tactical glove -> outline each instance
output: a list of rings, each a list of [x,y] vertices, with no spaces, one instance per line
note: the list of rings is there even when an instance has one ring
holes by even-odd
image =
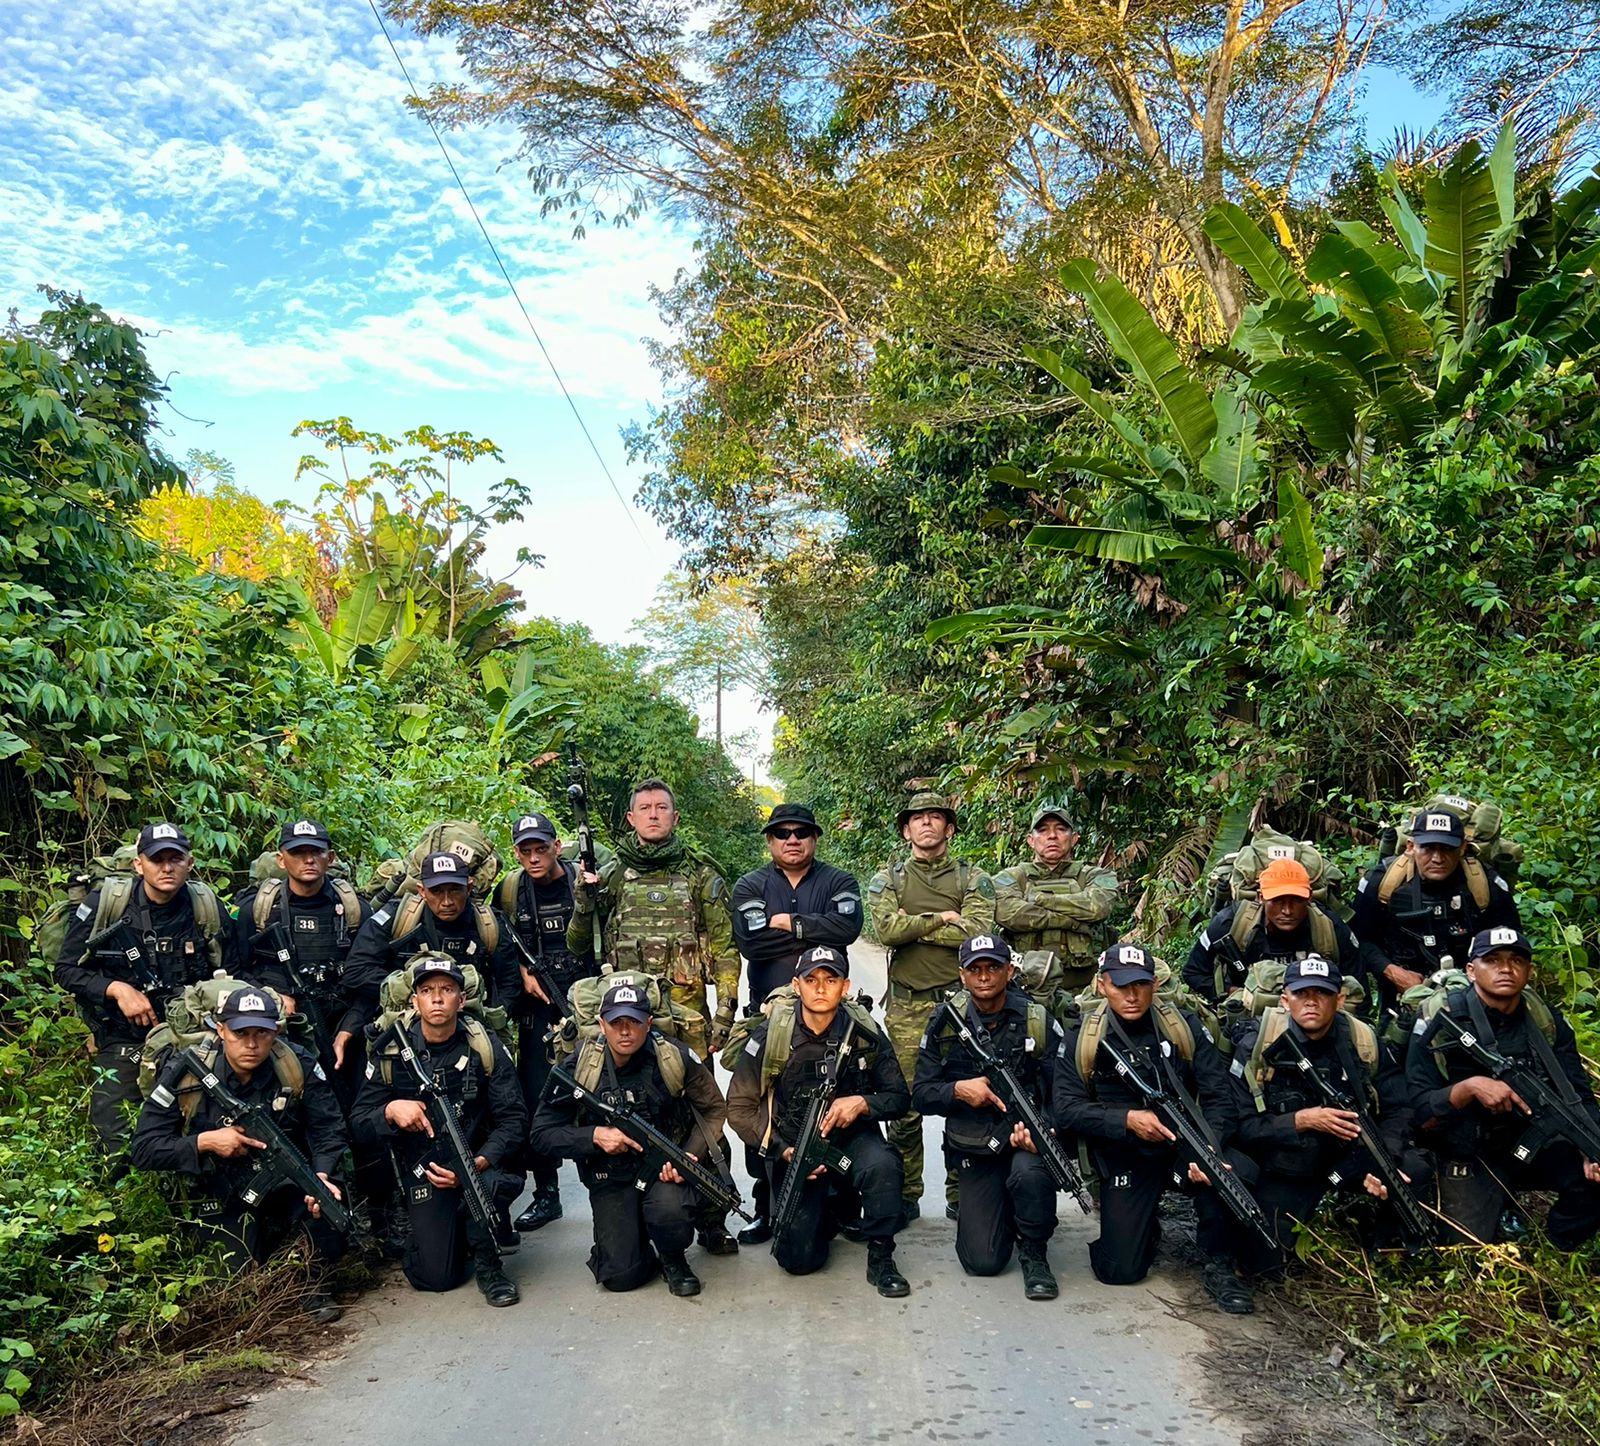
[[[734,1013],[732,1004],[719,1006],[711,1025],[709,1040],[710,1050],[713,1054],[720,1051],[730,1035],[734,1022]]]

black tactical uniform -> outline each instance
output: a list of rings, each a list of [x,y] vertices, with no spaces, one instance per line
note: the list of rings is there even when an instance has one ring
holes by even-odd
[[[1263,960],[1288,961],[1326,952],[1316,948],[1309,913],[1314,910],[1324,916],[1336,945],[1334,953],[1326,956],[1339,965],[1344,975],[1358,978],[1370,990],[1367,978],[1368,952],[1340,915],[1313,900],[1308,903],[1308,918],[1292,931],[1282,932],[1271,927],[1265,911],[1241,948],[1230,935],[1240,906],[1232,902],[1211,919],[1196,941],[1181,972],[1184,985],[1214,1004],[1245,982],[1250,966]],[[1219,967],[1223,976],[1220,995],[1216,983]]]
[[[534,1149],[547,1155],[574,1159],[590,1196],[595,1240],[587,1263],[597,1282],[609,1291],[628,1291],[644,1285],[664,1269],[676,1293],[694,1293],[699,1287],[684,1259],[694,1238],[697,1214],[702,1210],[694,1187],[660,1180],[658,1162],[646,1171],[642,1153],[607,1154],[594,1143],[594,1128],[607,1122],[566,1091],[550,1091],[533,1118],[530,1140]],[[653,1031],[634,1055],[619,1065],[602,1039],[586,1042],[568,1065],[581,1076],[585,1052],[599,1051],[600,1065],[593,1092],[612,1103],[626,1102],[657,1129],[704,1163],[718,1147],[726,1120],[726,1105],[710,1071],[688,1048]],[[674,1096],[664,1077],[659,1057],[673,1051],[682,1067],[682,1091]],[[682,1290],[677,1283],[687,1278],[694,1290]]]
[[[212,945],[196,916],[191,889],[205,889],[198,882],[180,888],[167,904],[151,904],[141,879],[134,878],[119,928],[90,945],[95,921],[106,888],[129,888],[127,879],[112,881],[89,893],[71,917],[55,969],[57,982],[73,995],[95,1037],[94,1078],[89,1117],[106,1151],[124,1148],[130,1135],[124,1106],[139,1103],[138,1075],[139,1051],[150,1026],[135,1026],[106,992],[116,982],[132,984],[147,996],[158,1024],[164,1019],[168,1001],[186,986],[209,979],[217,968],[229,968],[233,963],[224,928]],[[188,853],[188,840],[171,824],[148,825],[140,836],[140,852],[175,846]],[[171,836],[147,838],[155,829],[171,829]],[[220,902],[216,904],[220,925],[223,921]]]
[[[815,1272],[827,1262],[831,1239],[859,1211],[858,1233],[879,1256],[886,1256],[892,1270],[894,1238],[902,1218],[903,1165],[885,1139],[880,1124],[903,1117],[910,1107],[910,1092],[886,1036],[875,1030],[869,1035],[859,1027],[834,1098],[861,1095],[868,1111],[846,1129],[829,1135],[829,1142],[848,1155],[852,1164],[846,1176],[830,1171],[805,1184],[792,1223],[775,1241],[774,1254],[782,1268],[795,1275]],[[796,1004],[789,1053],[770,1090],[763,1093],[763,1061],[773,1021],[758,1024],[734,1068],[729,1088],[729,1121],[746,1144],[762,1154],[772,1200],[779,1198],[789,1167],[782,1155],[795,1143],[819,1081],[819,1069],[830,1044],[837,1045],[847,1027],[847,1011],[841,1006],[824,1036],[812,1033]]]
[[[731,906],[734,942],[747,962],[747,1009],[758,1007],[774,989],[792,983],[795,962],[803,950],[821,943],[844,951],[859,938],[863,921],[860,887],[853,874],[815,859],[797,886],[772,862],[741,876],[732,891]],[[793,924],[792,930],[774,929],[767,922],[775,914],[790,914]]]
[[[198,1152],[198,1135],[232,1123],[194,1081],[180,1089],[188,1068],[175,1054],[158,1076],[158,1093],[144,1103],[132,1140],[132,1162],[141,1169],[175,1172],[186,1179],[195,1213],[193,1224],[202,1237],[220,1243],[233,1270],[266,1259],[295,1231],[304,1231],[314,1253],[324,1261],[337,1260],[344,1250],[345,1239],[325,1221],[309,1216],[302,1191],[294,1184],[282,1184],[253,1206],[240,1197],[249,1184],[259,1155],[231,1160]],[[303,1087],[297,1099],[280,1081],[270,1057],[241,1081],[218,1044],[215,1068],[225,1088],[248,1104],[269,1103],[276,1122],[316,1172],[335,1179],[350,1138],[331,1086],[311,1053],[287,1040],[282,1043],[295,1054],[303,1074]],[[192,1094],[195,1100],[192,1119],[185,1121],[182,1107]],[[161,1086],[173,1096],[162,1104]]]
[[[957,1256],[966,1273],[986,1276],[1000,1274],[1011,1258],[1014,1239],[1026,1260],[1041,1260],[1057,1225],[1056,1186],[1040,1155],[1010,1145],[1015,1118],[990,1106],[979,1109],[954,1098],[956,1083],[985,1075],[985,1070],[945,1012],[936,1013],[920,1045],[911,1103],[918,1113],[946,1116],[944,1145],[947,1165],[957,1171],[960,1189],[956,1239]],[[981,1015],[973,1005],[966,1015],[989,1031],[988,1047],[1012,1069],[1050,1119],[1055,1061],[1063,1037],[1059,1024],[1015,986],[1006,992],[995,1015]],[[1037,1041],[1029,1022],[1030,1007],[1043,1015],[1043,1042]]]
[[[1297,1111],[1327,1106],[1327,1097],[1303,1074],[1295,1044],[1317,1073],[1346,1096],[1363,1098],[1376,1117],[1382,1142],[1420,1197],[1431,1171],[1420,1153],[1406,1150],[1409,1122],[1402,1071],[1388,1050],[1380,1050],[1376,1070],[1361,1058],[1354,1033],[1364,1025],[1339,1011],[1328,1034],[1311,1040],[1292,1019],[1277,1018],[1273,1026],[1284,1033],[1256,1053],[1265,1020],[1251,1020],[1236,1037],[1232,1080],[1240,1146],[1260,1168],[1252,1191],[1281,1247],[1271,1254],[1260,1241],[1247,1242],[1251,1269],[1265,1271],[1280,1269],[1286,1252],[1292,1250],[1294,1223],[1309,1221],[1328,1191],[1334,1190],[1347,1202],[1366,1199],[1364,1182],[1373,1162],[1360,1141],[1346,1142],[1327,1132],[1296,1128]],[[1393,1239],[1393,1220],[1385,1217],[1378,1245]],[[1251,1091],[1253,1074],[1260,1099]]]
[[[404,1270],[414,1288],[440,1292],[458,1287],[475,1267],[481,1279],[499,1270],[494,1244],[470,1218],[460,1188],[436,1189],[420,1172],[427,1162],[457,1170],[441,1136],[398,1129],[384,1117],[390,1102],[422,1098],[414,1072],[401,1058],[389,1057],[382,1037],[372,1045],[365,1081],[355,1103],[352,1122],[356,1139],[392,1148],[406,1192],[410,1231]],[[412,1019],[405,1034],[423,1067],[447,1093],[469,1147],[489,1165],[478,1177],[495,1210],[501,1235],[509,1232],[508,1210],[524,1188],[525,1176],[520,1167],[528,1120],[514,1064],[494,1034],[483,1031],[494,1065],[487,1073],[461,1016],[450,1041],[426,1044],[420,1022]]]
[[[1225,1285],[1230,1263],[1239,1253],[1240,1233],[1226,1207],[1208,1185],[1190,1184],[1186,1175],[1193,1156],[1177,1143],[1144,1141],[1127,1128],[1128,1113],[1148,1108],[1136,1089],[1120,1077],[1103,1045],[1113,1043],[1146,1079],[1176,1078],[1199,1106],[1227,1161],[1246,1185],[1254,1173],[1248,1158],[1229,1146],[1238,1126],[1225,1062],[1194,1015],[1182,1015],[1195,1049],[1191,1062],[1158,1031],[1154,1008],[1136,1021],[1116,1020],[1127,1043],[1109,1025],[1086,1078],[1077,1065],[1078,1034],[1089,1026],[1088,1018],[1063,1040],[1054,1076],[1056,1129],[1062,1137],[1077,1137],[1087,1143],[1099,1181],[1101,1236],[1088,1248],[1095,1277],[1108,1284],[1130,1284],[1144,1279],[1154,1261],[1160,1238],[1158,1207],[1163,1192],[1175,1188],[1193,1197],[1198,1221],[1197,1245],[1207,1260],[1207,1285],[1217,1294],[1213,1276]]]
[[[580,979],[597,977],[599,971],[592,952],[583,957],[569,950],[566,934],[575,906],[576,865],[561,859],[561,871],[554,880],[535,880],[523,870],[505,880],[496,888],[496,897],[503,900],[514,889],[515,909],[502,913],[528,952],[539,959],[565,993]],[[549,1070],[545,1033],[558,1022],[559,1010],[522,989],[519,969],[518,994],[509,997],[510,1011],[518,1026],[518,1071],[530,1117],[537,1111]],[[528,1159],[536,1196],[553,1196],[558,1188],[559,1157],[530,1151]]]
[[[1562,1250],[1574,1250],[1600,1231],[1600,1185],[1585,1178],[1581,1151],[1564,1139],[1552,1138],[1524,1161],[1515,1152],[1531,1121],[1521,1110],[1493,1113],[1473,1100],[1460,1109],[1449,1103],[1452,1085],[1487,1072],[1460,1048],[1453,1031],[1436,1016],[1412,1036],[1406,1059],[1406,1083],[1414,1113],[1418,1144],[1435,1152],[1441,1211],[1479,1241],[1494,1242],[1504,1208],[1523,1190],[1544,1190],[1557,1194],[1545,1224],[1550,1241]],[[1486,1007],[1471,988],[1450,993],[1442,1010],[1497,1052],[1531,1066],[1546,1080],[1569,1088],[1575,1101],[1600,1126],[1600,1111],[1566,1017],[1546,1003],[1554,1038],[1546,1039],[1524,994],[1510,1015]]]

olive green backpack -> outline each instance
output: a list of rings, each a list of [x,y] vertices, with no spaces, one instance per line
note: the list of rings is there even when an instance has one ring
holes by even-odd
[[[459,1021],[486,1075],[492,1075],[495,1067],[495,1057],[489,1037],[491,1032],[500,1039],[508,1052],[514,1055],[515,1041],[506,1010],[499,1006],[485,1004],[482,978],[475,966],[451,960],[463,975],[464,998]],[[417,1015],[411,1002],[418,969],[423,963],[435,963],[439,956],[423,954],[414,957],[403,966],[387,975],[380,989],[380,1014],[367,1028],[369,1037],[378,1040],[398,1021],[409,1027]],[[391,1039],[378,1055],[380,1072],[386,1085],[392,1083],[394,1061],[398,1048]]]
[[[599,1007],[606,991],[614,985],[630,983],[644,995],[652,1015],[652,1026],[658,1033],[682,1041],[699,1033],[705,1027],[704,1015],[673,1000],[660,978],[640,971],[606,969],[599,976],[579,979],[567,990],[570,1013],[556,1024],[549,1037],[551,1057],[558,1063],[569,1058],[586,1042],[600,1037]]]

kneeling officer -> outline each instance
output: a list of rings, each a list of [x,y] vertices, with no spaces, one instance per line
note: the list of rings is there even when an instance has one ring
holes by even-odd
[[[947,1165],[957,1172],[960,1192],[955,1251],[966,1273],[996,1276],[1007,1266],[1016,1240],[1028,1300],[1051,1300],[1059,1293],[1047,1261],[1047,1244],[1056,1227],[1056,1186],[1024,1124],[1007,1110],[948,1010],[953,1008],[970,1029],[985,1031],[989,1050],[1009,1066],[1048,1119],[1051,1108],[1054,1063],[1062,1032],[1044,1008],[1012,985],[1014,971],[1010,946],[991,935],[978,935],[961,944],[959,959],[962,988],[931,1020],[920,1045],[911,1101],[918,1113],[946,1116],[945,1149]]]
[[[554,1075],[533,1120],[529,1144],[536,1153],[573,1158],[590,1195],[595,1239],[588,1264],[598,1283],[612,1292],[637,1289],[662,1272],[673,1296],[697,1296],[702,1284],[685,1259],[702,1202],[669,1160],[641,1176],[645,1146],[579,1098]],[[623,980],[609,987],[599,1007],[601,1037],[584,1042],[570,1061],[570,1077],[609,1106],[627,1108],[698,1161],[713,1160],[726,1123],[726,1104],[710,1070],[685,1046],[652,1029],[652,1012],[644,989]]]
[[[323,1219],[318,1200],[286,1181],[261,1191],[261,1181],[281,1178],[282,1163],[268,1156],[268,1142],[241,1128],[203,1086],[181,1053],[165,1065],[138,1119],[132,1145],[132,1163],[143,1169],[174,1172],[192,1181],[199,1205],[195,1226],[203,1236],[220,1242],[233,1269],[264,1260],[296,1231],[304,1233],[313,1256],[332,1261],[344,1253],[344,1236]],[[216,1042],[198,1046],[194,1055],[213,1070],[224,1091],[246,1105],[263,1105],[289,1146],[300,1153],[336,1202],[343,1198],[332,1177],[349,1142],[338,1102],[320,1066],[308,1051],[279,1036],[282,1022],[275,998],[253,985],[227,993],[216,1012]],[[340,1312],[324,1297],[313,1298],[311,1314],[320,1321],[334,1320]]]

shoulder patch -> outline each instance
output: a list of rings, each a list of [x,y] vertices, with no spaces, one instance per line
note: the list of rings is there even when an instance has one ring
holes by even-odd
[[[993,882],[996,888],[1007,888],[1014,887],[1017,882],[1017,877],[1015,873],[1009,870],[994,876]]]
[[[995,889],[993,881],[985,874],[981,874],[973,887],[980,897],[992,901],[995,897]]]
[[[393,917],[392,911],[386,907],[375,912],[372,917],[373,922],[381,927],[387,925]]]
[[[81,903],[76,911],[76,917],[80,920],[85,920],[91,917],[94,911],[88,902]]]
[[[1369,877],[1364,875],[1359,882],[1357,888],[1357,893],[1363,893],[1368,889]]]
[[[874,895],[883,893],[887,887],[888,880],[882,873],[874,876],[869,886],[869,892]]]
[[[1230,1073],[1235,1076],[1242,1078],[1244,1074],[1244,1060],[1240,1057],[1236,1056],[1233,1060],[1230,1069]]]
[[[312,1068],[312,1073],[316,1079],[326,1082],[327,1077],[319,1063],[315,1063]]]
[[[748,1055],[756,1055],[760,1053],[761,1045],[761,1040],[754,1036],[748,1039],[743,1052]]]
[[[1510,893],[1510,887],[1502,877],[1497,874],[1492,874],[1491,877],[1494,885],[1504,892]]]
[[[707,896],[712,901],[720,899],[726,891],[726,884],[720,874],[713,874],[710,883]]]

